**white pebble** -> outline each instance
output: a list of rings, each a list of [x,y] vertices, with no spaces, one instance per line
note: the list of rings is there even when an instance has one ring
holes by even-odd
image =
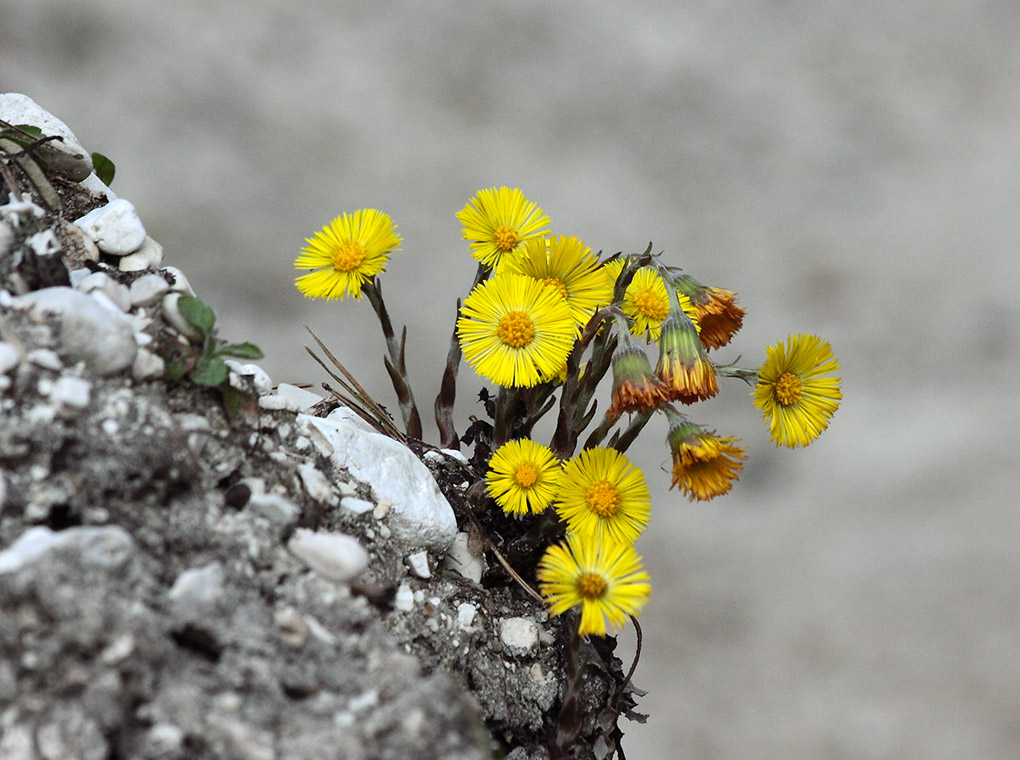
[[[130,202],[124,199],[118,199],[90,212],[73,223],[80,228],[94,240],[98,248],[104,253],[115,256],[124,256],[138,250],[146,240],[146,232],[135,208]]]
[[[149,305],[154,303],[170,290],[169,286],[164,278],[156,274],[147,274],[132,282],[129,289],[130,302],[132,307]]]
[[[427,551],[420,551],[410,555],[405,558],[405,562],[412,573],[419,578],[426,579],[431,578],[431,572],[429,566]]]
[[[481,556],[472,553],[469,548],[469,535],[465,532],[459,532],[455,537],[448,551],[443,563],[444,568],[454,570],[464,577],[476,583],[480,583],[484,570],[484,564]]]
[[[413,609],[415,601],[414,594],[409,586],[405,584],[401,584],[396,593],[394,600],[394,605],[396,609],[407,612]]]
[[[340,506],[345,509],[355,514],[363,514],[372,510],[375,506],[372,502],[362,499],[354,497],[348,497],[346,496],[341,499]]]
[[[58,355],[53,350],[41,348],[30,351],[26,355],[26,360],[34,365],[53,371],[59,371],[64,367]]]
[[[298,473],[308,495],[317,501],[322,502],[328,502],[333,498],[333,494],[330,482],[322,472],[310,463],[305,463],[298,468]]]
[[[49,396],[51,402],[64,409],[79,410],[85,409],[89,404],[91,387],[88,381],[80,378],[66,376],[58,379],[54,384]]]
[[[539,633],[538,625],[531,618],[516,617],[500,620],[500,636],[504,644],[508,647],[523,650],[528,650],[534,647],[538,641]]]
[[[132,367],[132,377],[137,381],[141,382],[161,377],[164,373],[165,369],[165,362],[163,358],[144,348],[138,348],[135,360]]]
[[[21,362],[21,357],[16,347],[9,342],[0,342],[0,375],[4,375],[17,366]]]
[[[47,229],[26,238],[25,242],[33,251],[37,256],[48,256],[59,252],[62,247],[60,242],[52,229]]]
[[[167,595],[178,613],[190,615],[208,612],[223,595],[224,587],[224,570],[219,563],[215,562],[200,568],[189,568],[179,575]]]
[[[162,267],[160,271],[170,274],[174,282],[171,286],[172,291],[184,294],[196,295],[182,271],[176,267],[170,266],[166,267]]]
[[[300,412],[322,400],[321,396],[293,385],[282,383],[277,388],[275,393],[259,397],[259,407],[266,410],[285,410]]]
[[[261,367],[255,364],[250,363],[242,364],[233,359],[228,359],[224,361],[230,369],[239,376],[245,376],[250,377],[254,384],[256,392],[260,395],[264,395],[272,392],[272,382],[270,377],[266,371]]]
[[[118,265],[118,269],[123,272],[140,271],[157,267],[162,263],[163,255],[163,247],[150,237],[146,237],[141,247],[136,251],[120,258]]]
[[[458,625],[461,630],[468,631],[472,629],[473,624],[477,611],[476,605],[466,602],[458,605],[457,611]]]
[[[337,581],[349,581],[356,577],[368,566],[368,554],[355,537],[340,533],[316,532],[306,529],[298,529],[288,543],[288,549],[311,569],[326,578]]]
[[[275,523],[283,525],[289,525],[296,522],[300,513],[299,507],[284,496],[274,493],[255,492],[254,488],[247,504],[253,512]]]

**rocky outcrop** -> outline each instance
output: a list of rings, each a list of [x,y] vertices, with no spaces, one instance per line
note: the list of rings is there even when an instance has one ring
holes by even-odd
[[[193,382],[170,367],[183,356],[194,363],[206,338],[180,306],[194,291],[181,271],[162,265],[163,253],[128,202],[117,198],[95,175],[73,178],[59,168],[89,159],[68,128],[23,95],[0,95],[0,120],[64,138],[46,145],[69,155],[56,161],[6,145],[0,189],[0,757],[11,760],[385,758],[542,758],[556,735],[565,688],[565,627],[506,577],[469,539],[465,492],[479,476],[466,461],[444,452],[411,449],[374,431],[347,410],[294,386],[273,383],[257,365],[228,360],[224,382]],[[618,713],[632,705],[609,641],[584,648],[585,679],[571,757],[611,757],[619,740]]]

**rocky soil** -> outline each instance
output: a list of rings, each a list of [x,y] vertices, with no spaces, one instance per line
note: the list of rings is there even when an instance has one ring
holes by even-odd
[[[228,361],[229,379],[217,386],[165,378],[180,355],[194,357],[202,338],[180,308],[180,297],[197,291],[178,268],[163,265],[163,250],[147,233],[135,210],[91,173],[91,160],[67,127],[23,96],[0,94],[0,119],[63,138],[46,145],[66,155],[55,161],[5,148],[0,186],[0,757],[11,760],[359,758],[546,758],[576,732],[567,756],[603,760],[618,754],[620,714],[635,705],[610,639],[581,647],[582,688],[569,692],[565,674],[565,622],[548,616],[495,562],[464,495],[479,475],[466,459],[451,452],[416,450],[379,433],[349,410],[300,388],[274,384],[258,365]],[[580,699],[576,725],[559,717],[565,697]]]

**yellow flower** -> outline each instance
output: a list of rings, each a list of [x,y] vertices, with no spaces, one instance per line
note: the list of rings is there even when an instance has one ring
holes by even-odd
[[[295,268],[318,270],[298,277],[294,283],[309,298],[343,299],[348,294],[359,300],[364,283],[385,270],[388,254],[400,245],[402,239],[396,232],[396,226],[387,214],[374,209],[360,209],[351,214],[343,213],[308,240],[308,244],[295,261]]]
[[[568,533],[565,542],[549,547],[538,565],[537,576],[541,593],[545,598],[552,616],[559,615],[577,606],[582,607],[578,632],[582,636],[595,635],[604,636],[610,628],[621,629],[628,616],[636,616],[651,594],[650,578],[641,565],[641,558],[631,545],[600,542],[592,537]]]
[[[486,478],[489,493],[505,513],[521,516],[531,513],[536,514],[546,509],[556,496],[558,478],[561,471],[560,463],[548,448],[529,439],[507,441],[491,457]]]
[[[511,387],[531,387],[546,378],[556,376],[565,363],[574,341],[575,329],[567,304],[558,294],[529,277],[515,274],[498,274],[491,279],[481,282],[469,295],[463,304],[457,326],[461,347],[466,359],[478,373],[499,385]]]
[[[816,336],[805,334],[788,336],[785,347],[782,342],[767,348],[767,359],[758,372],[758,382],[753,393],[755,405],[762,410],[773,441],[777,444],[793,448],[808,445],[826,429],[842,398],[839,377],[822,377],[838,370],[839,366],[829,343]]]
[[[650,494],[643,473],[625,456],[614,449],[599,447],[585,450],[565,463],[556,504],[557,513],[566,524],[568,531],[594,537],[600,541],[606,538],[621,543],[632,544],[648,523],[650,516]]]
[[[661,276],[655,268],[647,266],[637,270],[626,290],[621,308],[631,323],[631,333],[636,336],[646,338],[649,342],[658,340],[664,322],[669,315],[670,307],[668,292]],[[605,268],[615,283],[625,265],[625,259],[619,258],[605,264]],[[681,307],[698,327],[697,319],[689,299],[683,293],[677,293]]]
[[[519,189],[500,187],[480,190],[457,215],[463,226],[463,238],[472,241],[470,246],[473,257],[489,267],[496,267],[504,258],[516,252],[524,242],[546,232],[550,219],[535,204],[527,200]]]
[[[520,254],[504,260],[504,271],[528,275],[552,289],[565,299],[580,330],[599,307],[611,303],[613,292],[613,282],[601,266],[599,260],[582,241],[575,237],[556,236],[548,238],[536,237],[529,240]]]
[[[718,436],[713,432],[707,432],[692,423],[682,422],[671,426],[667,437],[673,461],[671,488],[678,487],[692,500],[706,501],[718,496],[727,493],[743,468],[743,461],[746,457],[744,448],[735,445],[738,439]]]

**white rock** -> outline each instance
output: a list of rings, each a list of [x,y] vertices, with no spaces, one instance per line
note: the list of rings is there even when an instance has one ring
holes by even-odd
[[[101,289],[107,286],[112,280],[106,272],[90,272],[86,269],[82,269],[71,273],[71,279],[74,287],[78,290],[84,293],[88,293],[96,289]],[[83,276],[75,283],[75,275],[81,273]]]
[[[484,571],[483,559],[480,555],[472,554],[469,548],[469,534],[465,532],[458,532],[454,539],[443,562],[443,567],[457,572],[467,579],[479,584]]]
[[[136,381],[141,382],[162,377],[165,371],[165,362],[163,358],[144,348],[138,348],[135,360],[132,366],[132,376]]]
[[[189,568],[180,574],[167,594],[168,599],[172,602],[177,613],[189,616],[201,616],[209,613],[223,595],[224,587],[224,571],[220,563],[215,562],[200,568]]]
[[[51,313],[58,315],[61,352],[77,361],[84,361],[91,370],[103,375],[117,374],[133,364],[137,351],[131,322],[126,316],[103,307],[93,298],[68,287],[59,286],[42,289],[16,298],[15,302],[19,307],[28,308],[36,315]]]
[[[202,334],[200,330],[183,316],[180,311],[178,302],[182,294],[179,292],[171,292],[162,298],[162,313],[165,320],[180,333],[191,340],[197,341],[202,339]]]
[[[39,128],[44,135],[59,135],[62,139],[48,144],[52,149],[77,158],[73,162],[75,170],[70,172],[64,171],[60,175],[77,182],[88,176],[92,170],[92,163],[90,155],[83,147],[69,128],[59,119],[42,108],[33,100],[27,96],[19,93],[1,93],[0,98],[0,119],[14,125],[30,125]]]
[[[90,383],[81,378],[65,376],[59,378],[54,384],[49,396],[51,402],[64,409],[79,410],[85,409],[89,405],[91,388]]]
[[[458,605],[457,611],[458,625],[461,630],[468,631],[472,629],[477,610],[476,605],[465,602]]]
[[[304,389],[285,383],[281,383],[273,394],[261,396],[259,400],[259,407],[265,410],[284,410],[300,412],[321,401],[322,397]]]
[[[106,197],[107,201],[111,201],[116,200],[118,196],[104,183],[99,178],[94,172],[80,182],[80,185],[90,193],[93,197],[98,198]]]
[[[25,242],[33,251],[37,256],[46,256],[53,255],[59,252],[62,248],[61,244],[52,229],[46,229],[27,238]]]
[[[371,433],[377,433],[378,431],[370,425],[352,410],[344,406],[340,406],[328,414],[326,419],[333,421],[345,421],[366,432]]]
[[[146,237],[141,247],[136,251],[123,256],[118,263],[118,270],[125,272],[140,271],[157,267],[163,262],[163,246],[150,237]]]
[[[42,348],[29,351],[25,357],[26,361],[40,367],[53,371],[61,371],[63,368],[63,364],[58,355],[50,349]]]
[[[122,314],[127,312],[130,308],[130,298],[128,289],[125,285],[115,282],[111,282],[108,290],[98,289],[91,291],[88,295],[102,306],[112,312]]]
[[[128,311],[131,305],[131,301],[128,287],[115,281],[104,272],[94,272],[80,281],[75,288],[81,292],[89,294],[100,292],[106,295],[115,305],[119,311]]]
[[[147,237],[145,229],[134,206],[126,199],[117,199],[100,208],[96,209],[73,222],[93,239],[99,249],[104,253],[115,256],[124,256],[138,250],[143,244]]]
[[[500,620],[500,638],[507,647],[522,650],[529,650],[537,644],[539,635],[539,628],[535,621],[529,618],[516,617]]]
[[[133,281],[129,288],[130,303],[132,307],[152,305],[170,290],[169,286],[164,278],[156,274],[147,274]]]
[[[370,501],[354,497],[345,497],[341,498],[340,506],[345,509],[355,514],[363,514],[374,509],[375,505]]]
[[[17,348],[11,342],[0,341],[0,375],[4,375],[16,367],[21,362],[21,356]]]
[[[334,497],[330,482],[326,476],[311,463],[304,463],[298,469],[298,474],[301,479],[307,494],[317,501],[327,503]]]
[[[401,584],[396,592],[394,600],[394,605],[396,609],[407,612],[414,608],[415,601],[414,594],[409,586],[405,584]]]
[[[10,225],[0,220],[0,257],[2,257],[8,253],[13,245],[14,237],[14,232]]]
[[[369,484],[378,498],[389,500],[393,505],[386,519],[394,537],[412,546],[430,549],[438,553],[445,552],[454,539],[457,529],[454,513],[428,469],[406,446],[381,434],[366,431],[349,422],[307,416],[307,421],[324,435],[333,448],[331,460],[335,467],[346,468],[355,479]]]
[[[431,572],[429,566],[427,551],[420,551],[410,555],[405,558],[405,562],[412,573],[419,578],[423,579],[427,579],[431,577]]]
[[[26,531],[12,544],[0,554],[0,575],[19,571],[40,561],[53,551],[71,551],[77,553],[84,564],[105,567],[118,567],[126,561],[134,545],[130,533],[118,526],[90,526],[69,528],[57,533],[44,526],[36,526]]]
[[[279,494],[258,492],[253,489],[252,493],[249,499],[248,506],[253,512],[275,523],[282,525],[290,525],[296,522],[300,514],[300,509],[294,502]]]
[[[171,287],[172,291],[184,294],[196,295],[182,271],[176,267],[170,266],[161,268],[160,272],[169,273],[174,281]]]
[[[272,380],[266,371],[258,365],[250,363],[242,364],[233,359],[228,359],[224,361],[230,369],[239,376],[247,376],[251,377],[255,387],[256,392],[261,396],[272,392]]]
[[[298,529],[288,543],[288,550],[315,572],[331,580],[346,582],[355,578],[368,566],[368,554],[356,538],[342,533],[316,532],[306,529]]]

